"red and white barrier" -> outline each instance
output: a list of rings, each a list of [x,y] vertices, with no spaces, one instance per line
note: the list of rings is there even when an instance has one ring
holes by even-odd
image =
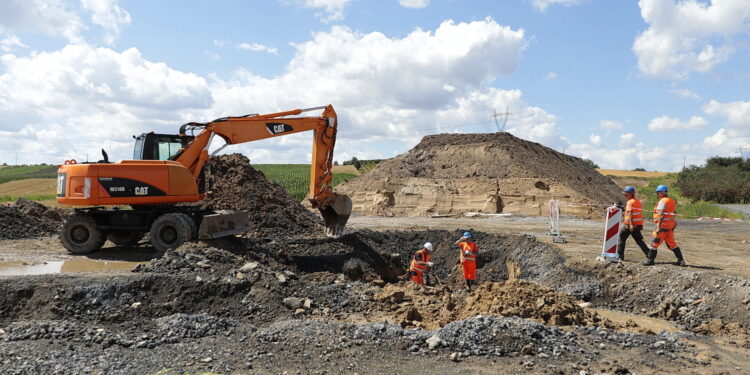
[[[613,261],[619,261],[617,253],[617,247],[619,236],[620,225],[622,213],[621,209],[615,206],[607,207],[606,213],[606,217],[604,233],[604,243],[601,256],[602,260]]]

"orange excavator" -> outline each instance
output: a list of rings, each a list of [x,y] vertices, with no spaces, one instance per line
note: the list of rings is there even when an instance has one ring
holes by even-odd
[[[107,239],[118,245],[134,245],[148,233],[153,247],[159,251],[173,250],[189,240],[217,238],[251,230],[247,211],[211,211],[180,203],[201,201],[205,196],[204,167],[209,157],[209,147],[215,135],[227,142],[216,153],[226,146],[312,130],[313,142],[310,187],[308,197],[313,207],[320,210],[328,235],[337,235],[342,232],[351,212],[352,204],[348,196],[335,194],[332,190],[332,163],[338,123],[336,114],[332,105],[321,107],[298,109],[277,113],[220,118],[206,123],[189,123],[182,125],[178,134],[165,134],[145,133],[135,138],[134,159],[111,163],[103,149],[103,160],[95,163],[78,163],[74,160],[67,160],[59,167],[57,177],[57,201],[64,205],[88,206],[74,209],[75,213],[64,223],[60,237],[64,247],[72,254],[84,254],[100,249]],[[315,117],[289,117],[316,110],[322,110],[322,115]],[[130,209],[108,208],[104,206],[130,206]]]

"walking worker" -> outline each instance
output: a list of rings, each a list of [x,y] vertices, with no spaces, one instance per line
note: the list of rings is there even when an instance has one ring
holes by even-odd
[[[686,265],[679,247],[674,238],[674,230],[676,226],[676,203],[672,198],[668,197],[668,190],[666,185],[659,185],[655,191],[659,200],[654,208],[653,217],[655,225],[648,258],[643,264],[649,266],[654,265],[654,261],[657,255],[657,250],[662,242],[666,242],[667,247],[672,250],[677,259],[675,265],[682,266]]]
[[[629,236],[631,236],[647,258],[649,257],[649,248],[645,243],[641,232],[643,228],[643,211],[641,202],[635,196],[636,192],[635,188],[631,186],[627,186],[623,189],[623,193],[627,201],[624,213],[624,224],[622,229],[619,234],[619,239],[617,253],[620,260],[623,261],[624,257],[625,244]]]
[[[471,240],[472,236],[470,232],[465,232],[462,237],[455,242],[455,245],[461,248],[460,253],[460,263],[462,264],[464,277],[468,289],[470,290],[476,279],[476,261],[478,253],[478,246]]]
[[[417,251],[413,257],[409,270],[411,278],[411,280],[418,284],[422,285],[425,283],[425,279],[424,274],[429,270],[432,265],[430,261],[430,254],[433,249],[433,245],[429,242],[426,242],[421,250]]]

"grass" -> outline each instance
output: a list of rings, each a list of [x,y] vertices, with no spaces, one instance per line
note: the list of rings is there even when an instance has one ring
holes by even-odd
[[[692,201],[688,198],[682,196],[680,188],[675,185],[677,174],[671,173],[661,177],[651,178],[647,186],[640,186],[636,188],[643,203],[644,210],[652,210],[656,203],[658,198],[654,192],[657,186],[661,184],[667,185],[669,189],[669,196],[677,202],[677,206],[678,218],[716,217],[742,219],[743,215],[718,206],[714,203],[702,201]],[[649,218],[651,213],[644,213],[644,218]]]
[[[298,201],[302,201],[306,196],[309,191],[310,168],[310,164],[253,164],[253,167],[262,172],[271,180],[282,186],[287,192],[291,196]],[[354,174],[348,173],[334,173],[332,185],[335,186],[344,181],[358,177]]]
[[[0,169],[0,183],[4,183],[10,181],[34,178],[56,178],[58,166],[54,165],[26,165],[22,166],[9,166]]]
[[[0,196],[0,202],[4,203],[7,202],[15,202],[20,196],[28,200],[36,201],[40,201],[55,200],[57,195],[53,194],[44,194],[42,195],[28,195],[8,196],[6,195]]]

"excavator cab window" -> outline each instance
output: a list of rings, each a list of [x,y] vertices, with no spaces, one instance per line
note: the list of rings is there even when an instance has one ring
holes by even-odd
[[[135,137],[136,141],[135,143],[133,160],[169,160],[182,148],[188,145],[194,138],[193,136],[184,136],[165,134],[145,133]]]

